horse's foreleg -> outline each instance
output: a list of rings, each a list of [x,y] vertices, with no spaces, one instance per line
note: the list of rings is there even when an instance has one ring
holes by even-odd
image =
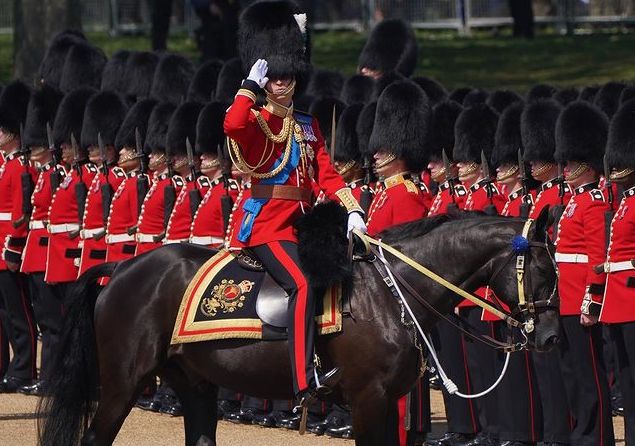
[[[392,401],[386,396],[384,391],[376,386],[370,386],[358,393],[353,397],[352,406],[353,428],[355,435],[355,442],[356,446],[399,446],[399,441],[397,427],[398,420],[397,405],[396,401]]]

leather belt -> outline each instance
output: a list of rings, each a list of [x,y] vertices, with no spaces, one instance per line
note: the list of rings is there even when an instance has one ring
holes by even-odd
[[[555,253],[555,259],[557,263],[588,263],[588,256],[585,254],[577,254],[559,253]]]
[[[122,233],[124,234],[107,234],[106,236],[106,240],[105,240],[107,244],[121,243],[124,242],[133,242],[135,241],[135,237],[134,235],[130,235],[126,233]]]
[[[152,243],[156,242],[156,238],[161,234],[153,234],[137,233],[136,236],[136,241],[140,243]]]
[[[42,220],[33,220],[29,221],[29,230],[33,230],[44,229],[46,228],[45,222]]]
[[[12,217],[12,214],[9,212],[3,212],[1,213],[0,214],[0,221],[11,221]]]
[[[309,189],[287,185],[272,185],[252,184],[251,189],[252,198],[257,199],[277,199],[295,201],[300,201],[310,203],[312,202],[313,192]]]
[[[70,232],[79,230],[80,227],[79,224],[69,223],[65,224],[49,224],[48,229],[49,234],[54,234]]]
[[[80,237],[83,239],[88,239],[95,238],[95,236],[100,235],[100,236],[105,232],[105,228],[97,228],[93,229],[83,229],[80,233]]]
[[[163,240],[163,244],[172,244],[181,243],[185,243],[189,242],[189,239],[185,238],[187,239],[165,239]]]
[[[192,236],[189,241],[193,244],[202,245],[216,245],[224,243],[224,239],[220,237],[208,236]]]
[[[624,271],[631,270],[635,270],[635,266],[632,260],[626,260],[628,261],[614,262],[607,262],[603,264],[603,271],[607,273],[611,273]]]

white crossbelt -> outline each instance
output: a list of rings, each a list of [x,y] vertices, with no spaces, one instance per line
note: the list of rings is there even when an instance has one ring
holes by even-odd
[[[163,244],[167,244],[184,243],[189,242],[189,239],[164,239],[163,242]]]
[[[83,229],[80,233],[80,237],[83,239],[89,239],[93,238],[97,235],[101,234],[105,231],[104,228],[96,228],[94,229]]]
[[[155,238],[159,236],[159,234],[153,234],[137,233],[136,236],[136,241],[140,243],[151,243],[155,242]]]
[[[106,243],[109,244],[119,243],[126,242],[131,242],[135,241],[135,239],[134,235],[130,235],[126,233],[122,233],[124,234],[110,234],[106,235]]]
[[[612,273],[630,270],[635,270],[635,265],[634,267],[632,260],[627,261],[613,262],[608,262],[604,263],[604,272],[608,273]]]
[[[208,236],[193,236],[189,239],[190,243],[191,243],[199,245],[215,245],[224,243],[224,239],[220,237]]]
[[[32,230],[45,229],[45,222],[42,220],[32,220],[30,221],[29,222],[29,230]]]
[[[79,224],[67,223],[69,224],[49,224],[48,229],[49,234],[54,234],[70,232],[79,230],[80,227]]]
[[[0,213],[0,221],[11,221],[12,217],[12,214],[9,212],[2,212],[4,213]]]
[[[588,256],[585,254],[579,254],[559,253],[555,253],[555,259],[557,263],[588,263]]]

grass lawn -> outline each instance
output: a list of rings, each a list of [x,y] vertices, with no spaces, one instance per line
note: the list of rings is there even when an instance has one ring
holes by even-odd
[[[467,85],[488,89],[505,87],[523,92],[535,83],[546,82],[561,86],[599,84],[611,80],[635,80],[635,33],[607,33],[567,36],[544,34],[530,41],[513,39],[504,32],[497,36],[483,32],[469,38],[456,36],[454,32],[418,32],[420,47],[418,74],[424,74],[437,79],[449,88]],[[357,59],[365,39],[364,35],[351,32],[324,32],[313,35],[313,61],[316,66],[340,70],[346,74],[355,72]],[[128,36],[112,37],[104,33],[89,34],[91,41],[105,50],[108,55],[119,49],[148,50],[150,43],[146,36]],[[11,36],[0,35],[0,81],[5,83],[11,78],[12,42]],[[170,37],[169,50],[183,53],[196,60],[197,52],[194,42],[185,34]]]

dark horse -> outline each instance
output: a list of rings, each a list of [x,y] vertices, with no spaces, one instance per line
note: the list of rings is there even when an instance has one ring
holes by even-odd
[[[182,296],[194,274],[211,255],[209,249],[184,244],[170,245],[117,265],[105,264],[88,271],[78,282],[78,298],[71,307],[67,322],[68,329],[60,354],[62,363],[51,383],[51,395],[41,405],[40,443],[49,446],[61,446],[78,444],[110,445],[143,388],[154,375],[165,377],[178,393],[183,403],[186,445],[215,444],[217,422],[216,403],[217,387],[221,386],[258,397],[288,399],[292,397],[291,373],[286,342],[267,342],[248,340],[224,340],[170,346],[170,339]],[[412,329],[402,323],[400,306],[371,263],[357,263],[354,267],[351,291],[352,316],[344,319],[342,333],[318,338],[316,347],[325,369],[336,366],[341,369],[333,397],[351,405],[357,445],[388,445],[396,441],[389,428],[396,416],[396,400],[410,390],[417,378],[420,366],[420,353],[414,342]],[[518,296],[515,262],[509,260],[512,239],[522,231],[524,220],[498,217],[460,215],[435,217],[408,224],[382,234],[384,241],[466,290],[473,290],[488,283],[502,300],[513,308]],[[547,299],[554,289],[556,274],[552,261],[553,248],[546,235],[547,214],[543,213],[531,228],[527,238],[543,247],[530,248],[526,261],[526,272],[530,277],[525,293],[538,299]],[[441,312],[450,312],[460,298],[391,257],[395,268],[428,302]],[[546,349],[557,340],[558,327],[556,311],[544,309],[538,315],[531,342],[533,348]],[[411,296],[406,296],[423,329],[430,329],[436,318]],[[96,278],[107,273],[112,275],[111,281],[96,300],[85,291]],[[98,403],[94,412],[95,389],[99,387]]]

